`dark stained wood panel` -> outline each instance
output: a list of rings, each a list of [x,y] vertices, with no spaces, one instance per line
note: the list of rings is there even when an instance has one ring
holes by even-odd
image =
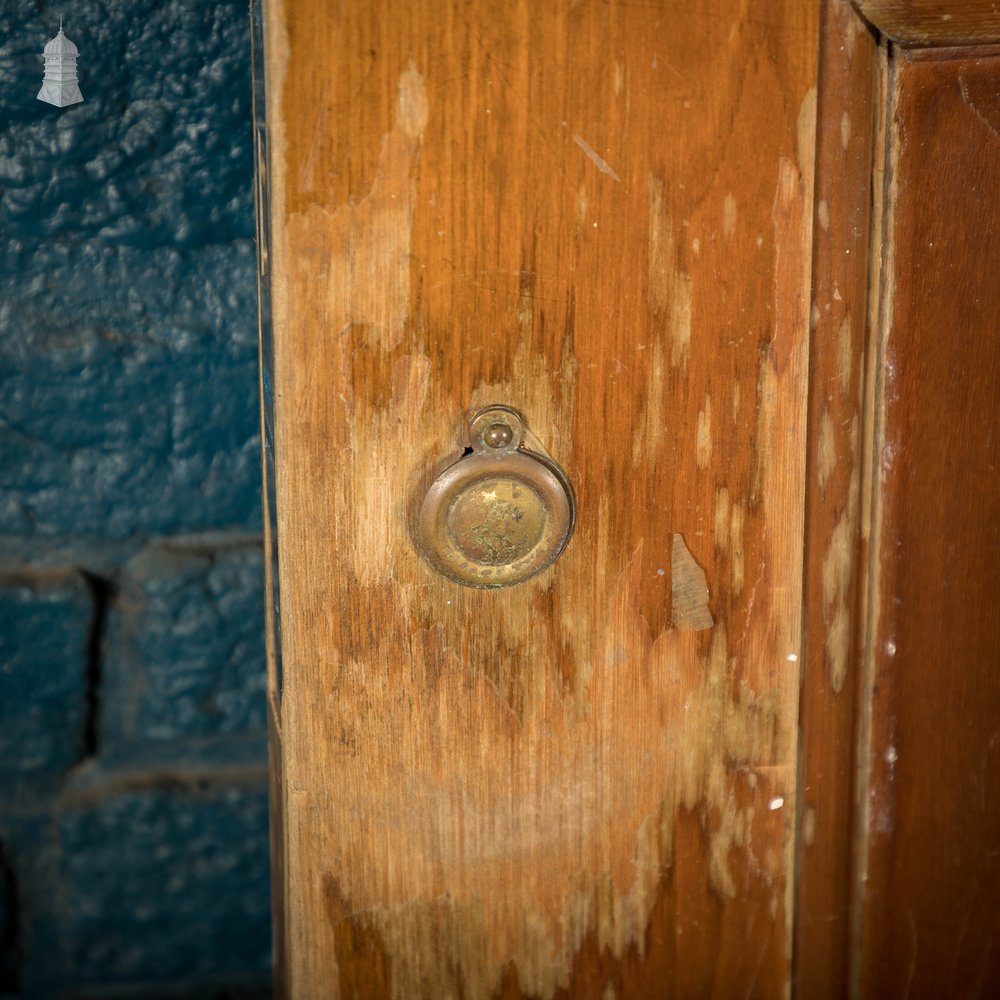
[[[854,0],[857,6],[868,20],[890,39],[898,44],[911,47],[980,45],[1000,42],[1000,6],[993,0]]]
[[[890,168],[888,176],[876,437],[869,707],[861,874],[860,995],[866,998],[1000,996],[1000,662],[1000,490],[997,483],[1000,464],[1000,280],[1000,61],[992,57],[909,62],[896,59],[889,130]]]
[[[286,992],[294,997],[478,997],[780,996],[789,987],[796,799],[818,8],[793,0],[749,7],[746,3],[361,3],[273,0],[266,21],[276,514],[281,606],[280,798]],[[566,469],[579,500],[576,533],[561,560],[529,584],[494,593],[464,589],[434,574],[413,550],[408,518],[432,476],[462,452],[468,411],[494,401],[521,409],[539,445]],[[706,576],[714,627],[696,632],[675,627],[671,602],[675,533]]]

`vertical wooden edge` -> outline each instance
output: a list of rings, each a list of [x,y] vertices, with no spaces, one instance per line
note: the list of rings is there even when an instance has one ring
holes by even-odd
[[[265,646],[267,670],[267,710],[269,777],[269,823],[272,917],[272,942],[275,996],[286,997],[284,930],[284,864],[282,752],[280,713],[281,684],[279,623],[277,593],[277,548],[274,494],[273,408],[270,400],[269,377],[272,368],[266,122],[266,105],[263,68],[263,19],[260,0],[251,0],[249,11],[251,51],[255,229],[257,248],[258,329],[260,424],[262,459],[262,507],[264,544]]]
[[[873,644],[878,631],[880,580],[880,534],[882,511],[880,492],[879,461],[885,434],[884,382],[886,337],[891,326],[894,300],[893,273],[893,205],[894,199],[893,148],[896,138],[893,131],[894,79],[891,46],[883,41],[878,50],[878,84],[876,134],[874,150],[871,268],[867,349],[869,362],[866,378],[861,528],[864,542],[861,587],[858,595],[859,623],[858,644],[859,672],[855,698],[856,724],[850,886],[850,915],[851,923],[849,996],[859,996],[862,967],[862,914],[867,867],[867,840],[869,824],[869,767],[873,673]]]
[[[870,239],[873,216],[873,150],[876,140],[877,41],[850,4],[830,0],[823,5],[820,47],[808,421],[804,588],[804,635],[801,694],[793,978],[798,995],[812,998],[845,996],[849,960],[854,726],[859,670],[859,605],[864,571],[863,490],[868,364],[869,259],[879,248]]]

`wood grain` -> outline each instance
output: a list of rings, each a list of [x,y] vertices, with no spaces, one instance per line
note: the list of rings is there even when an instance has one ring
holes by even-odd
[[[865,569],[861,508],[865,429],[869,251],[876,110],[878,106],[876,44],[871,33],[850,5],[835,0],[824,5],[819,80],[806,516],[805,635],[801,716],[800,828],[796,894],[795,974],[797,995],[815,1000],[847,996],[850,969],[855,721],[860,636],[858,603]]]
[[[1000,910],[1000,671],[996,670],[1000,633],[1000,507],[997,405],[1000,394],[1000,290],[994,264],[1000,251],[1000,59],[972,58],[913,62],[895,59],[890,116],[882,308],[878,339],[878,386],[873,517],[867,740],[865,750],[858,994],[863,997],[994,997],[1000,994]]]
[[[881,32],[898,44],[906,46],[958,46],[983,44],[1000,42],[1000,6],[993,0],[853,0],[859,10]]]
[[[799,682],[817,10],[798,1],[683,3],[348,3],[272,0],[266,20],[274,357],[272,370],[283,670],[280,739],[285,995],[300,997],[585,997],[781,995],[789,985]],[[468,411],[491,402],[515,406],[574,483],[578,527],[564,556],[536,580],[498,593],[468,590],[435,575],[413,550],[408,517],[435,472],[462,452]],[[676,533],[706,577],[714,626],[701,632],[672,628],[671,555]]]

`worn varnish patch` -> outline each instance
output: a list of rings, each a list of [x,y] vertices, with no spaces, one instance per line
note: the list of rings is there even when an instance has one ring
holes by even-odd
[[[360,664],[346,665],[348,672],[365,674],[365,703],[356,707],[348,739],[367,752],[341,761],[339,794],[329,804],[328,871],[341,873],[327,892],[328,913],[338,936],[374,932],[391,966],[391,996],[455,996],[457,957],[465,996],[493,996],[510,961],[526,994],[549,997],[566,985],[583,939],[591,934],[614,956],[640,943],[664,869],[671,866],[675,812],[707,807],[711,885],[725,898],[738,892],[732,852],[753,848],[755,823],[783,777],[756,764],[773,756],[779,731],[775,697],[754,695],[745,683],[732,693],[732,660],[724,630],[716,630],[707,649],[692,633],[650,628],[635,613],[643,557],[637,552],[609,595],[614,631],[597,625],[589,638],[595,657],[582,716],[557,688],[547,687],[529,708],[485,672],[471,671],[459,650],[438,649],[437,670],[429,674],[426,656],[381,675]],[[742,803],[729,791],[727,771],[744,768],[755,777],[751,799]],[[692,627],[707,627],[702,596],[681,600],[678,616]],[[674,569],[682,581],[703,575],[676,535]],[[391,727],[397,739],[364,745],[364,732],[374,723]],[[758,863],[776,879],[782,861],[779,852],[758,855]],[[626,674],[641,686],[635,698],[623,699],[619,678]],[[505,789],[505,808],[497,810],[494,797],[496,788]],[[544,756],[530,751],[541,739],[552,747]],[[374,788],[364,777],[373,771],[382,777]],[[432,630],[422,642],[441,643]]]
[[[311,205],[307,212],[321,214],[306,225],[324,234],[325,258],[317,262],[320,278],[329,293],[321,321],[333,338],[343,338],[351,329],[365,329],[364,340],[389,351],[400,342],[410,306],[410,259],[414,189],[413,172],[419,152],[422,133],[427,123],[428,109],[422,77],[412,64],[399,78],[395,129],[383,138],[376,177],[367,195],[355,203],[338,208],[329,218],[320,208]]]
[[[673,220],[665,208],[663,179],[652,175],[648,179],[648,296],[655,316],[666,324],[671,345],[670,360],[673,367],[685,364],[690,353],[691,327],[691,276],[678,265]]]

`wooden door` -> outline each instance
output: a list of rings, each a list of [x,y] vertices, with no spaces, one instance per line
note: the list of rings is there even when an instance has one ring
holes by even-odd
[[[922,763],[911,772],[879,708],[905,632],[913,669],[892,697],[893,710],[928,755],[920,697],[929,688],[952,723],[982,694],[968,733],[934,773],[954,776],[990,741],[996,688],[981,641],[1000,634],[981,584],[996,571],[997,493],[985,469],[995,452],[986,400],[996,390],[997,342],[987,319],[991,282],[964,256],[981,323],[967,322],[975,363],[942,395],[930,372],[948,356],[943,342],[909,396],[885,374],[934,332],[895,334],[900,287],[920,287],[902,313],[937,325],[953,317],[912,270],[922,258],[921,205],[949,214],[957,244],[983,228],[967,207],[998,187],[976,119],[995,125],[989,61],[926,60],[929,76],[846,4],[723,0],[701,3],[321,3],[272,0],[265,6],[257,91],[266,508],[273,565],[269,628],[277,965],[281,992],[292,997],[621,997],[890,995],[907,984],[884,920],[922,851],[893,866],[879,793],[898,789],[919,813]],[[576,527],[566,551],[543,573],[507,589],[476,589],[452,582],[422,559],[414,540],[415,513],[435,476],[464,455],[469,414],[490,403],[514,407],[526,420],[531,446],[564,468],[576,498]],[[941,688],[930,652],[939,638],[922,581],[945,557],[919,540],[942,530],[961,491],[976,488],[988,498],[950,543],[951,571],[978,574],[944,611],[961,623],[970,679],[961,697]],[[929,167],[892,136],[950,126],[919,118],[942,71],[966,108],[961,140],[986,166],[948,204],[927,201],[945,161]],[[905,927],[932,928],[934,901],[974,866],[996,864],[996,801],[986,768],[975,786],[977,833],[953,871],[911,905]],[[958,954],[985,962],[968,987],[998,982],[980,915],[995,884],[988,875]],[[953,415],[964,432],[954,462],[980,464],[968,484],[924,442],[935,405],[942,442]],[[911,539],[894,555],[911,470],[927,474]],[[906,581],[921,597],[910,610],[882,616]]]

